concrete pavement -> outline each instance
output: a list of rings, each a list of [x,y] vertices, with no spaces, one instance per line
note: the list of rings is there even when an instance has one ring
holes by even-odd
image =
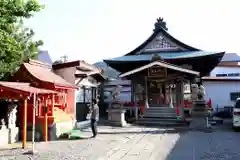
[[[90,139],[91,133],[89,129],[84,130],[83,135],[87,138],[80,140],[52,141],[47,144],[43,143],[37,143],[36,146],[38,153],[33,156],[29,155],[23,155],[26,150],[16,149],[12,149],[0,150],[0,160],[9,159],[14,159],[18,160],[31,159],[37,160],[38,159],[44,159],[61,160],[63,159],[80,160],[142,160],[184,160],[196,160],[233,159],[240,160],[240,147],[238,147],[240,139],[240,133],[227,129],[215,130],[217,131],[211,133],[195,132],[181,132],[171,129],[162,128],[129,126],[129,127],[124,128],[104,126],[99,126],[99,133],[98,137],[94,139]]]

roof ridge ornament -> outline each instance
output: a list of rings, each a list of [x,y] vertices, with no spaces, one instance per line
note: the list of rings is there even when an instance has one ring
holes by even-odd
[[[167,25],[163,18],[161,17],[157,18],[157,19],[154,25],[155,27],[153,31],[155,32],[161,30],[159,29],[163,29],[167,31],[168,30]]]

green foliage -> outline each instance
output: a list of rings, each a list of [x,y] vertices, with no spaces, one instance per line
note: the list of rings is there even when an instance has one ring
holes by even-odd
[[[25,28],[23,24],[23,20],[32,17],[34,13],[40,11],[42,7],[38,3],[36,0],[0,0],[0,80],[7,80],[8,76],[17,71],[21,63],[25,60],[31,58],[37,58],[39,50],[38,49],[39,46],[43,45],[43,41],[34,41],[33,38],[34,34],[33,29]]]

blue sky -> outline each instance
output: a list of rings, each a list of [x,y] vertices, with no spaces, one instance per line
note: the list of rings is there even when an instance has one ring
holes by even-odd
[[[36,34],[35,38],[44,40],[44,45],[42,49],[48,50],[53,60],[59,59],[62,55],[66,54],[70,60],[84,60],[90,63],[96,62],[105,59],[120,56],[129,52],[135,48],[148,38],[151,34],[157,17],[164,17],[167,23],[169,29],[169,33],[181,41],[194,47],[209,51],[223,51],[240,53],[240,21],[240,4],[239,0],[148,0],[39,0],[40,4],[46,4],[45,9],[38,13],[32,18],[26,21],[26,26],[33,28]]]

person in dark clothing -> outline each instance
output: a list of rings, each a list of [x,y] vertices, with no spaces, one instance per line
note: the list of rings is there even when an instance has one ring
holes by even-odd
[[[93,136],[93,138],[97,136],[97,123],[99,119],[99,108],[97,104],[97,100],[95,99],[92,100],[91,111],[91,127],[93,135],[92,138]]]

